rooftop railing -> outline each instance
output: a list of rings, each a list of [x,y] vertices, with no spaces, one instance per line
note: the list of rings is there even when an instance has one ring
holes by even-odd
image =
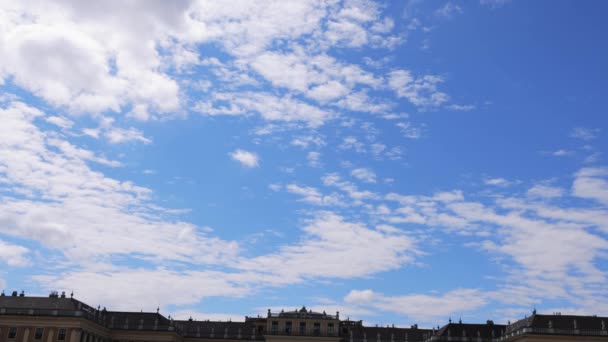
[[[270,313],[268,318],[292,318],[315,319],[325,319],[338,320],[340,316],[336,315],[317,313],[307,313],[309,312],[304,313],[296,312],[298,313],[292,312],[284,312],[282,313]]]

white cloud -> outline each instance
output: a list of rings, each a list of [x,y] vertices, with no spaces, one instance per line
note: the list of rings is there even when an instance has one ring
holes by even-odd
[[[550,153],[554,156],[559,156],[557,157],[565,156],[573,154],[573,152],[568,150],[562,149],[560,149]]]
[[[259,166],[259,156],[254,152],[247,151],[242,149],[237,149],[230,153],[231,158],[240,163],[244,166],[251,168]]]
[[[3,187],[12,191],[0,195],[0,233],[36,241],[51,255],[58,255],[59,260],[80,265],[88,265],[102,262],[110,255],[149,260],[177,260],[185,262],[209,263],[235,254],[238,248],[237,244],[206,236],[193,225],[173,219],[165,219],[165,215],[171,216],[171,210],[156,206],[148,201],[150,190],[126,181],[119,181],[92,170],[87,164],[87,160],[112,164],[114,162],[98,157],[92,152],[74,146],[38,128],[33,122],[44,113],[18,102],[13,102],[0,110],[3,123],[0,127],[0,175],[3,180]]]
[[[0,68],[0,83],[8,79],[57,107],[66,108],[70,114],[87,114],[96,118],[101,114],[115,116],[120,113],[140,121],[182,115],[189,96],[181,87],[190,86],[206,92],[214,88],[228,93],[241,85],[260,85],[260,76],[274,85],[298,93],[281,96],[251,93],[237,104],[227,93],[210,94],[211,100],[198,102],[196,109],[210,115],[245,115],[253,111],[270,121],[302,121],[313,127],[318,127],[336,115],[294,97],[300,95],[323,104],[332,103],[341,107],[359,111],[380,112],[391,106],[367,98],[367,90],[380,88],[385,80],[359,66],[341,61],[327,53],[335,46],[392,48],[403,41],[403,37],[391,34],[395,25],[393,19],[382,14],[383,6],[371,1],[360,0],[337,3],[303,0],[296,3],[266,1],[254,4],[244,1],[228,8],[216,3],[204,1],[188,1],[177,4],[108,3],[96,4],[52,2],[38,3],[8,3],[0,14],[0,22],[7,23],[0,27],[0,54],[3,64]],[[146,142],[143,134],[134,134],[133,128],[111,131],[105,134],[90,128],[85,132],[93,137],[106,137],[113,142],[133,139]],[[223,85],[216,88],[215,80],[188,81],[177,76],[190,72],[192,65],[207,66]],[[234,59],[222,62],[212,57],[201,59],[197,52],[200,45],[215,42]],[[271,47],[275,44],[289,43],[279,53]],[[43,66],[35,56],[45,55],[48,62]],[[133,13],[142,14],[133,21]]]
[[[394,125],[399,128],[400,128],[402,133],[406,138],[413,139],[418,139],[422,137],[423,131],[422,133],[422,128],[413,126],[411,123],[407,122],[400,122]]]
[[[144,136],[142,131],[132,128],[127,129],[115,127],[111,127],[104,132],[104,136],[107,138],[110,143],[115,144],[124,143],[134,141],[138,141],[148,145],[153,141]]]
[[[321,153],[316,151],[311,151],[307,153],[307,158],[309,166],[314,167],[320,167],[321,165],[320,159],[321,155]]]
[[[557,187],[546,185],[540,184],[535,185],[527,191],[528,196],[534,197],[547,198],[554,198],[561,197],[564,193],[564,189]]]
[[[482,291],[475,289],[455,289],[440,295],[414,294],[395,296],[387,296],[369,289],[365,290],[352,290],[345,296],[344,301],[349,304],[359,306],[367,307],[406,315],[411,318],[428,322],[436,321],[457,313],[460,314],[480,308],[487,304],[486,296]]]
[[[446,106],[447,109],[455,111],[462,111],[466,112],[477,109],[476,108],[476,106],[472,105],[464,105],[453,104]]]
[[[311,145],[316,145],[314,146],[320,147],[325,145],[325,141],[322,137],[318,136],[310,135],[306,135],[308,136],[298,136],[293,139],[292,138],[291,144],[298,147],[307,148]]]
[[[333,187],[337,188],[345,193],[351,200],[353,205],[362,205],[365,200],[377,199],[379,197],[376,193],[366,190],[359,190],[354,184],[350,182],[344,181],[338,175],[334,173],[330,173],[322,177],[323,184],[329,187]]]
[[[279,192],[280,191],[282,187],[281,185],[276,183],[273,183],[268,185],[269,189],[275,192]]]
[[[570,136],[574,138],[580,139],[585,141],[589,141],[594,139],[596,138],[598,133],[599,133],[599,129],[595,129],[582,127],[576,127],[571,131]]]
[[[365,71],[356,65],[339,63],[335,58],[325,54],[310,55],[298,46],[293,53],[266,52],[257,56],[251,65],[254,69],[275,86],[282,87],[299,92],[310,98],[322,103],[343,98],[352,92],[353,88],[358,85],[376,87],[380,85],[381,80],[376,78],[373,74]]]
[[[179,88],[176,82],[159,70],[161,61],[156,49],[160,42],[176,31],[177,21],[185,6],[144,6],[135,2],[126,6],[108,3],[92,5],[86,4],[65,4],[57,2],[39,3],[12,3],[0,14],[1,20],[8,24],[0,27],[0,34],[3,38],[0,52],[3,62],[0,72],[0,78],[13,77],[14,82],[56,106],[66,107],[73,113],[99,113],[107,110],[118,112],[128,104],[146,103],[155,108],[156,112],[163,113],[179,110]],[[148,13],[135,22],[130,13]],[[47,63],[41,64],[36,56],[44,55]]]
[[[376,174],[371,170],[367,168],[358,168],[351,171],[351,175],[356,178],[362,181],[369,183],[376,183]]]
[[[486,179],[484,180],[484,184],[488,185],[499,186],[508,186],[512,183],[506,179],[502,178],[498,177],[500,178],[492,178]]]
[[[583,198],[593,199],[605,205],[608,205],[608,168],[602,167],[598,167],[596,168],[582,168],[576,175],[572,189],[573,195]]]
[[[311,98],[316,100],[322,103],[342,97],[348,94],[349,90],[346,86],[336,81],[330,81],[323,84],[317,86],[310,90],[307,95]]]
[[[343,137],[343,142],[338,147],[338,148],[346,150],[353,149],[355,152],[360,153],[365,153],[366,151],[364,144],[357,139],[356,137],[352,136],[348,136],[344,138]]]
[[[67,129],[71,128],[74,124],[74,122],[62,116],[49,116],[44,120],[63,129]]]
[[[166,308],[171,305],[187,305],[198,302],[204,298],[217,296],[240,297],[249,293],[248,286],[254,280],[241,274],[233,274],[215,271],[179,271],[165,268],[147,269],[132,269],[111,267],[107,269],[75,270],[67,271],[60,276],[54,274],[48,275],[35,276],[34,280],[38,282],[46,289],[51,290],[60,288],[73,290],[78,298],[89,303],[101,303],[105,306],[117,310],[132,310],[138,308],[153,313],[157,307]]]
[[[413,239],[400,232],[388,232],[370,227],[361,223],[349,222],[339,215],[329,212],[319,212],[303,229],[305,236],[299,243],[281,246],[276,253],[257,257],[242,261],[241,267],[245,269],[259,269],[266,273],[279,275],[285,281],[300,281],[311,278],[344,278],[361,277],[378,272],[396,269],[407,263],[412,262],[418,253]]]
[[[597,162],[600,158],[602,154],[601,152],[595,152],[585,157],[584,162],[587,163],[593,163]]]
[[[409,70],[395,70],[389,73],[388,86],[400,97],[405,98],[414,105],[418,107],[434,107],[439,106],[449,100],[449,96],[437,89],[437,86],[445,81],[440,76],[428,75],[418,77],[414,77]]]
[[[132,109],[127,115],[137,120],[144,121],[145,121],[149,120],[151,116],[149,112],[148,111],[148,106],[144,104],[136,104]]]
[[[339,195],[334,194],[328,195],[324,195],[317,189],[312,187],[300,186],[293,184],[289,184],[284,188],[290,193],[302,196],[302,201],[317,205],[343,205]]]
[[[300,57],[294,54],[289,55],[285,55],[273,52],[267,52],[258,56],[252,64],[252,67],[275,85],[303,92],[307,90],[309,85],[307,67],[300,58]]]
[[[380,101],[371,98],[365,90],[360,90],[349,94],[342,99],[335,103],[339,107],[344,108],[350,110],[359,112],[376,113],[380,114],[391,109],[394,104],[384,99]]]
[[[258,113],[264,119],[270,121],[299,122],[304,122],[311,127],[317,127],[322,125],[328,120],[332,119],[334,115],[325,110],[288,96],[278,97],[268,93],[242,92],[244,93],[214,93],[211,101],[197,103],[196,110],[204,115],[246,115],[252,112]]]
[[[483,5],[489,6],[495,8],[501,7],[506,4],[510,2],[512,0],[480,0],[480,4]]]
[[[561,205],[550,205],[544,200],[566,195],[561,188],[538,183],[523,197],[489,193],[497,198],[492,204],[465,200],[462,194],[451,196],[440,195],[431,197],[390,194],[385,199],[398,202],[401,206],[386,217],[387,221],[399,224],[406,223],[423,224],[428,227],[441,227],[447,231],[469,237],[472,241],[469,246],[479,248],[500,257],[501,264],[507,265],[507,273],[498,291],[483,291],[486,299],[509,305],[530,305],[541,300],[557,299],[572,303],[589,312],[597,308],[596,299],[604,297],[601,293],[600,286],[608,277],[598,261],[608,250],[608,240],[597,232],[608,229],[605,224],[608,214],[604,207],[594,208],[578,207],[569,201],[560,200]],[[584,168],[574,178],[572,195],[592,199],[605,204],[602,188],[608,188],[606,178],[607,172],[601,168]]]
[[[6,263],[9,266],[26,266],[30,264],[30,262],[26,255],[30,252],[27,248],[17,245],[8,243],[0,239],[0,262]]]
[[[448,1],[441,7],[434,12],[438,16],[447,18],[451,18],[455,15],[462,14],[463,12],[462,8],[456,4],[450,1]]]

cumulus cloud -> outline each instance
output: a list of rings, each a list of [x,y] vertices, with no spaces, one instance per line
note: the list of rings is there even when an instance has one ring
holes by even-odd
[[[237,149],[230,153],[231,158],[236,161],[249,168],[259,167],[259,156],[254,152],[247,151],[242,149]]]
[[[186,4],[149,6],[133,3],[126,7],[115,3],[67,5],[59,2],[7,4],[0,17],[7,25],[0,26],[0,34],[3,38],[0,52],[3,62],[0,71],[0,78],[11,77],[16,84],[28,90],[54,105],[64,107],[75,113],[99,113],[107,110],[118,112],[127,105],[143,103],[152,106],[158,114],[174,111],[180,108],[179,89],[177,83],[159,69],[161,59],[157,51],[160,42],[180,29],[178,19]],[[132,20],[130,13],[149,13],[136,21]],[[40,55],[45,55],[45,63],[40,63]],[[105,29],[99,30],[102,25]]]

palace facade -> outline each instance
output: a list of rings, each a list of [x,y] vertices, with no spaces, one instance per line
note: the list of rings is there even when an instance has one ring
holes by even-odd
[[[246,317],[244,322],[176,320],[156,312],[122,312],[92,307],[64,293],[52,293],[47,297],[34,297],[14,292],[10,295],[0,294],[0,342],[226,342],[262,341],[273,342],[416,342],[449,341],[494,342],[575,341],[608,341],[607,317],[563,315],[542,315],[534,312],[531,316],[506,325],[494,323],[490,320],[481,324],[457,323],[451,322],[439,328],[424,329],[414,325],[408,328],[363,326],[362,321],[343,320],[338,313],[313,312],[304,307],[293,311],[269,312],[265,317]]]

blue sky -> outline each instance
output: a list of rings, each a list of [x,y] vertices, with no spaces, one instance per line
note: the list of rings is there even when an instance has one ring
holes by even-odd
[[[608,168],[606,162],[608,52],[605,2],[483,0],[479,2],[431,1],[305,1],[243,1],[227,7],[224,2],[86,2],[2,3],[0,16],[0,288],[45,295],[52,290],[72,291],[88,304],[123,310],[156,310],[182,318],[231,319],[304,305],[375,324],[441,326],[449,317],[472,321],[519,319],[532,311],[608,315]]]

